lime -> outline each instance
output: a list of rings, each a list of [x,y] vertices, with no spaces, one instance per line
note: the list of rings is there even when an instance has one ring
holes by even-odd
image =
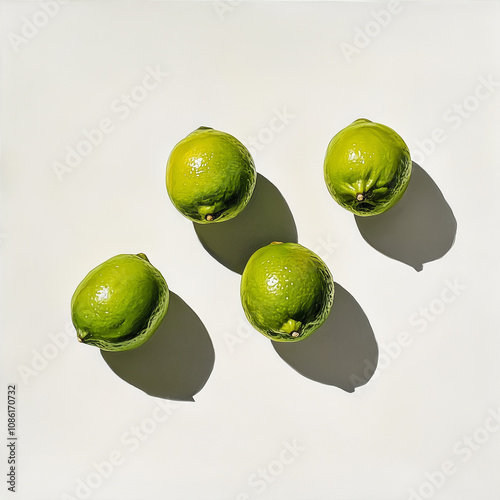
[[[326,184],[330,193],[337,203],[356,215],[365,216],[380,214],[395,205],[405,192],[410,179],[412,166],[409,150],[402,138],[392,129],[384,125],[372,122],[366,119],[358,119],[335,135],[329,143],[324,162],[324,175]]]
[[[333,302],[334,290],[333,278],[326,264],[312,251],[297,243],[288,243],[274,242],[259,249],[250,257],[242,274],[240,291],[242,305],[247,318],[254,328],[270,339],[282,342],[291,342],[305,339],[321,326],[327,318]]]
[[[149,339],[159,326],[167,311],[169,300],[169,292],[167,284],[160,272],[152,265],[144,254],[121,254],[111,258],[90,271],[74,292],[71,302],[72,321],[77,331],[78,340],[86,344],[93,345],[107,351],[122,351],[137,347]]]
[[[252,157],[246,147],[232,135],[206,127],[200,127],[175,145],[168,159],[166,170],[166,187],[170,199],[179,212],[192,221],[199,223],[213,223],[232,219],[242,211],[250,200],[256,181],[256,171]]]

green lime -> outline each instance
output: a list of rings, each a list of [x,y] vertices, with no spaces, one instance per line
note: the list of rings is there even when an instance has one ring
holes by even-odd
[[[175,145],[168,159],[166,170],[166,187],[170,199],[179,212],[192,221],[199,223],[213,223],[232,219],[242,211],[249,202],[256,183],[256,171],[252,157],[246,147],[232,135],[206,127],[200,127]]]
[[[392,129],[384,125],[372,122],[366,119],[358,119],[335,135],[329,143],[324,162],[324,175],[326,184],[330,193],[337,203],[358,216],[368,216],[382,213],[396,204],[405,192],[411,176],[412,164],[409,149],[401,137]]]
[[[320,327],[326,319],[332,306],[334,293],[334,284],[332,276],[326,264],[312,251],[297,243],[288,243],[274,242],[259,249],[250,257],[242,274],[240,291],[242,305],[247,318],[254,328],[270,339],[282,342],[291,342],[305,339]]]
[[[111,258],[90,271],[74,292],[71,302],[72,321],[77,331],[78,340],[86,344],[93,345],[107,351],[123,351],[138,347],[150,338],[163,320],[169,304],[169,291],[166,281],[158,270],[152,265],[144,254],[121,254]]]

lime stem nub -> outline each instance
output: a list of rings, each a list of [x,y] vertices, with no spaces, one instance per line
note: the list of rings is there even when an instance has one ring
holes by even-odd
[[[212,214],[207,214],[205,218],[207,221],[211,221],[215,219],[214,218]]]
[[[362,201],[363,201],[365,197],[363,193],[358,193],[356,196],[357,201],[361,202]]]
[[[86,337],[87,337],[89,332],[80,330],[77,330],[77,338],[78,342],[84,343],[85,336]]]

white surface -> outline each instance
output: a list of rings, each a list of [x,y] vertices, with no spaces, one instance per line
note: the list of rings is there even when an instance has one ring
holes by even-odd
[[[17,384],[18,500],[85,498],[108,500],[162,499],[396,500],[412,498],[412,489],[422,498],[496,500],[500,492],[499,427],[490,415],[500,412],[498,365],[498,154],[500,86],[496,82],[488,92],[479,87],[482,78],[499,82],[500,5],[496,2],[405,2],[400,4],[329,2],[74,2],[53,6],[49,17],[38,2],[2,2],[0,6],[2,35],[1,126],[2,137],[0,249],[1,271],[2,391],[10,383]],[[174,144],[201,124],[231,133],[247,144],[258,135],[268,143],[253,153],[258,172],[276,186],[289,205],[302,244],[321,253],[337,281],[352,295],[365,313],[382,354],[406,330],[412,342],[388,362],[381,354],[375,376],[352,393],[302,376],[279,357],[268,340],[256,332],[243,338],[248,329],[239,301],[239,275],[220,264],[202,247],[191,224],[172,207],[164,186],[164,164]],[[114,374],[96,349],[78,344],[70,323],[69,301],[78,283],[91,268],[115,254],[144,252],[165,277],[171,289],[198,315],[212,342],[216,360],[204,387],[189,401],[172,402],[150,396]],[[376,250],[361,237],[353,217],[331,199],[323,183],[322,160],[329,140],[339,130],[360,116],[392,126],[406,140],[414,159],[437,184],[457,220],[456,244],[441,258],[425,264],[421,272]],[[64,162],[68,147],[74,148],[105,118],[111,130],[77,167],[57,178],[53,164]],[[135,95],[142,99],[132,110],[118,101],[140,84],[152,67],[161,71],[156,88]],[[423,154],[421,144],[439,127],[442,139],[431,154]],[[275,124],[276,109],[289,117],[273,136],[261,131]],[[414,316],[432,305],[440,313],[416,325]],[[341,44],[361,45],[365,29],[371,35],[349,60]],[[445,304],[441,298],[450,281],[463,287]],[[94,464],[110,460],[117,459],[113,471],[96,474]],[[62,347],[54,349],[54,335],[68,328],[68,336],[58,336]],[[144,440],[132,440],[135,427],[142,429]],[[457,104],[471,110],[459,121]],[[5,446],[0,470],[8,471]],[[242,340],[232,349],[227,335]],[[449,475],[436,473],[445,464]]]

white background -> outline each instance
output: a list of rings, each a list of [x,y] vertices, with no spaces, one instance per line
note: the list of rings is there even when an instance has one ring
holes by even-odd
[[[245,499],[314,500],[497,499],[500,492],[499,424],[493,418],[500,410],[498,366],[498,176],[500,3],[494,2],[403,2],[399,4],[331,2],[245,2],[77,1],[64,4],[3,1],[1,5],[1,288],[2,390],[17,385],[17,499],[30,500],[81,498],[108,500],[228,500]],[[248,326],[239,301],[239,274],[224,266],[202,246],[191,222],[181,216],[169,201],[164,184],[165,161],[174,145],[201,124],[226,131],[250,146],[251,137],[261,140],[253,151],[257,171],[277,188],[287,203],[301,244],[317,251],[366,317],[380,353],[375,376],[352,392],[304,375],[282,359],[269,341]],[[205,331],[205,354],[214,360],[192,402],[153,397],[114,373],[96,348],[78,344],[70,323],[70,299],[75,288],[88,271],[114,254],[145,252]],[[330,198],[323,181],[323,157],[331,137],[360,116],[386,124],[403,136],[415,160],[437,186],[457,222],[455,243],[440,258],[424,263],[421,272],[379,251],[362,237],[353,217]],[[69,148],[77,148],[104,118],[110,129],[79,164],[61,173]],[[7,448],[2,445],[0,497],[7,497]],[[138,89],[151,69],[161,72],[154,90]],[[342,360],[341,346],[317,362]],[[124,93],[138,97],[131,107],[122,103]],[[0,423],[7,433],[6,403]],[[177,335],[190,335],[178,324]],[[288,116],[278,124],[277,113]]]

